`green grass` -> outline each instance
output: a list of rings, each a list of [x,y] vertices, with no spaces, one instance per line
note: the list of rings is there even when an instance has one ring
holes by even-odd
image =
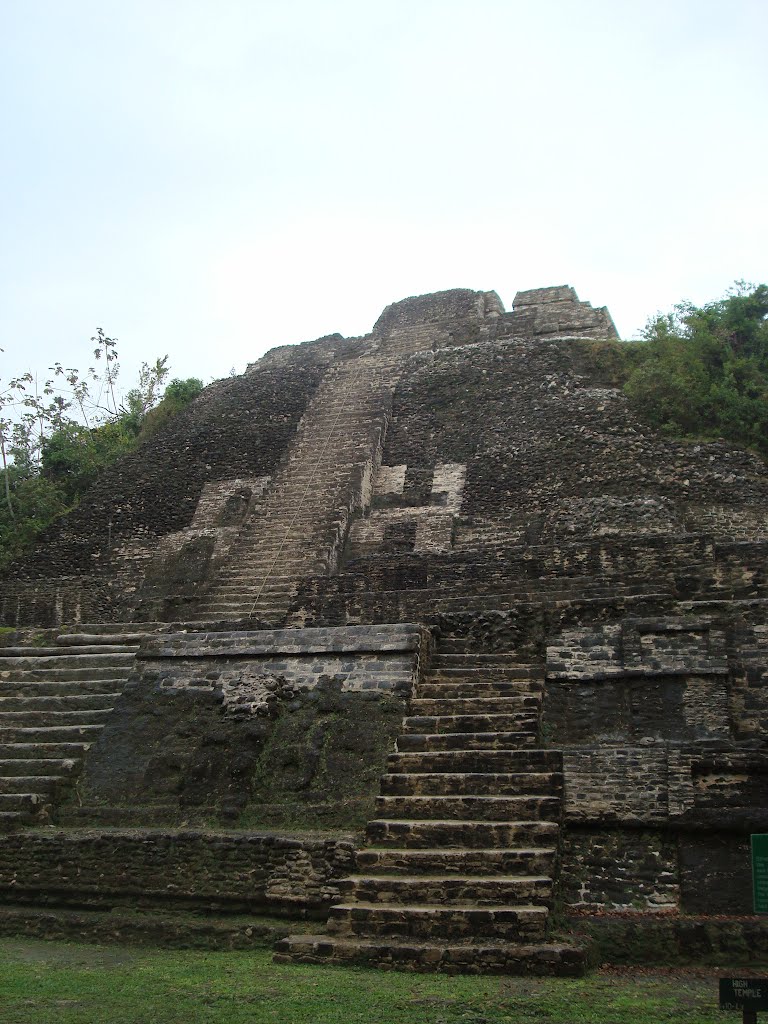
[[[216,952],[150,950],[133,947],[81,945],[18,939],[0,939],[0,1021],[4,1024],[265,1024],[532,1024],[661,1024],[672,1021],[687,1024],[736,1024],[739,1015],[724,1016],[717,1010],[717,968],[698,972],[624,974],[597,972],[581,980],[451,977],[439,975],[415,975],[368,970],[272,965],[270,951]]]

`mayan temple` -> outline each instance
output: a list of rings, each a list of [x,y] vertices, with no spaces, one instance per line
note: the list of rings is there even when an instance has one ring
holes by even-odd
[[[749,835],[768,831],[768,468],[762,458],[729,444],[673,440],[644,425],[632,411],[611,369],[612,317],[563,286],[519,292],[507,312],[496,293],[457,289],[394,302],[363,337],[333,336],[273,349],[241,375],[214,383],[162,430],[103,474],[77,509],[48,530],[39,546],[0,580],[0,933],[243,948],[274,940],[277,962],[352,963],[417,970],[578,975],[606,954],[636,963],[656,947],[684,959],[736,961],[768,952],[768,922],[753,914]]]

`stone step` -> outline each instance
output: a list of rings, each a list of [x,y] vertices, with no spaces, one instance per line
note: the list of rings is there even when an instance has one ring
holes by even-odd
[[[250,569],[242,565],[222,573],[210,593],[217,594],[220,587],[232,588],[221,592],[227,595],[236,592],[250,595],[251,599],[256,596],[265,577],[269,572],[269,567]],[[281,596],[291,593],[298,586],[298,581],[306,575],[320,574],[324,568],[304,565],[297,565],[294,570],[292,585],[269,591],[268,594],[277,594]]]
[[[206,597],[211,600],[220,601],[242,600],[247,597],[251,602],[258,598],[273,598],[283,601],[292,599],[295,595],[296,587],[288,587],[278,590],[271,590],[265,589],[260,593],[263,576],[257,574],[252,577],[228,577],[216,585]],[[301,580],[306,573],[302,567],[296,570],[296,581]]]
[[[288,605],[265,604],[251,600],[242,602],[238,605],[218,606],[213,604],[201,607],[198,614],[206,617],[207,622],[243,622],[251,618],[264,619],[279,617],[283,617],[286,613]]]
[[[258,584],[242,585],[237,584],[237,589],[222,591],[216,586],[205,598],[205,602],[213,605],[225,607],[245,603],[252,604],[256,601],[262,604],[283,605],[294,599],[295,594],[287,592],[268,592],[260,593]]]
[[[269,568],[278,557],[278,563],[273,567],[282,575],[286,575],[287,571],[283,566],[295,567],[308,561],[321,562],[322,556],[318,549],[319,545],[328,543],[334,529],[338,528],[338,523],[324,523],[321,527],[311,529],[303,528],[288,532],[286,528],[285,516],[269,529],[263,528],[243,534],[233,552],[242,557],[244,566]],[[238,568],[240,563],[239,559],[224,565],[228,571]]]
[[[84,804],[76,806],[72,804],[61,806],[57,809],[57,823],[66,828],[146,828],[151,826],[168,827],[178,827],[184,815],[179,812],[178,802],[163,804],[153,804],[149,806],[132,806],[123,804],[107,805]],[[218,811],[214,806],[207,805],[196,809],[201,813],[206,813],[212,821]]]
[[[283,470],[277,483],[277,489],[289,486],[297,480],[308,479],[311,484],[327,485],[327,481],[343,482],[360,463],[369,459],[379,432],[366,413],[361,420],[356,414],[342,413],[338,419],[331,417],[312,423],[311,427],[299,430],[293,443],[290,463]]]
[[[429,733],[494,732],[509,732],[516,731],[529,734],[535,738],[538,722],[538,714],[531,712],[519,712],[521,713],[439,715],[435,716],[407,716],[403,722],[403,732]]]
[[[526,904],[549,906],[552,899],[553,883],[551,877],[531,875],[460,876],[455,874],[419,874],[415,875],[357,874],[341,880],[338,886],[344,903],[397,904],[430,904],[446,906],[451,904],[504,905]]]
[[[283,479],[268,501],[248,524],[256,536],[301,529],[316,530],[341,517],[347,509],[348,475],[321,466],[315,476],[294,470],[290,476]]]
[[[49,777],[60,777],[69,773],[76,767],[77,759],[73,758],[2,758],[0,762],[0,776],[5,779],[18,778],[28,778],[32,776]]]
[[[49,710],[22,710],[10,711],[0,710],[0,732],[7,728],[27,726],[36,728],[47,727],[56,728],[60,727],[102,725],[113,709],[109,708],[97,710],[80,709],[71,711]],[[4,708],[5,702],[1,701],[0,708]]]
[[[82,633],[61,634],[56,637],[56,644],[65,647],[98,646],[104,646],[108,649],[113,646],[124,645],[130,649],[138,647],[144,640],[167,628],[167,623],[149,624],[146,626],[156,625],[157,629],[144,628],[132,623],[125,625],[131,632],[94,634]],[[107,626],[113,630],[116,625],[112,623]]]
[[[215,588],[199,602],[199,606],[207,605],[220,607],[225,609],[243,605],[250,607],[257,603],[266,606],[278,606],[283,607],[294,600],[295,595],[287,593],[283,594],[259,594],[258,585],[244,585],[240,590],[221,593]]]
[[[3,701],[14,698],[41,700],[48,699],[66,701],[100,699],[119,696],[126,681],[124,677],[100,680],[61,681],[57,680],[42,682],[31,680],[24,681],[0,680],[0,697]]]
[[[481,938],[470,942],[430,942],[388,938],[371,939],[322,935],[293,935],[279,940],[275,946],[274,962],[280,964],[291,963],[355,965],[416,972],[459,974],[480,974],[514,976],[581,977],[587,972],[587,958],[585,949],[574,945],[541,943],[521,945],[508,942],[494,943]]]
[[[478,667],[472,658],[472,665],[465,667],[431,667],[425,681],[433,683],[443,681],[447,682],[462,681],[506,681],[521,680],[544,681],[544,669],[518,665]]]
[[[44,797],[39,793],[34,792],[12,793],[4,793],[0,792],[0,812],[11,812],[32,813],[36,812],[40,805],[44,803]]]
[[[119,675],[120,666],[91,667],[87,666],[76,669],[37,668],[24,670],[19,668],[11,669],[0,668],[0,681],[13,682],[49,682],[53,681],[72,682],[107,680],[113,681],[118,677],[123,683],[130,673],[131,664],[122,676]]]
[[[287,575],[276,572],[269,572],[269,583],[282,586],[282,587],[289,588],[296,585],[296,578],[294,574]],[[236,566],[232,566],[233,572],[236,568]],[[277,567],[282,570],[282,565]]]
[[[401,752],[389,755],[387,762],[388,773],[402,773],[477,772],[484,773],[493,772],[562,771],[562,756],[560,752],[533,748],[529,750],[462,750]]]
[[[528,663],[521,663],[515,654],[503,654],[453,653],[442,650],[446,641],[440,639],[438,643],[438,649],[432,657],[430,664],[431,669],[458,667],[481,668],[492,666],[498,666],[518,669],[521,673],[526,672],[530,673],[531,677],[535,677],[542,673],[542,667]]]
[[[391,820],[400,819],[408,820],[499,821],[556,821],[561,817],[562,803],[561,798],[537,794],[518,795],[431,795],[377,796],[376,801],[377,816]]]
[[[547,821],[471,821],[467,819],[458,820],[416,820],[374,819],[368,822],[366,829],[366,839],[373,845],[418,848],[460,847],[477,849],[509,847],[519,845],[528,847],[546,845],[557,841],[558,823]]]
[[[281,596],[292,592],[296,589],[298,580],[305,575],[323,572],[324,566],[305,562],[293,562],[289,565],[284,564],[281,556],[279,560],[280,566],[290,572],[292,577],[291,582],[274,584],[271,579],[272,559],[262,564],[249,564],[243,557],[221,572],[215,582],[212,592],[218,592],[219,588],[229,588],[222,593],[230,593],[237,588],[254,596],[259,592]]]
[[[247,628],[246,624],[249,620],[249,616],[246,612],[241,615],[235,616],[216,616],[205,614],[197,618],[185,620],[185,625],[199,632],[208,632],[215,631],[221,628],[224,623],[229,628]],[[260,615],[256,618],[260,622],[265,621],[265,617]]]
[[[538,697],[529,695],[501,696],[493,695],[450,698],[436,698],[423,696],[419,693],[417,697],[411,699],[409,709],[411,716],[420,717],[481,715],[514,714],[521,712],[528,712],[534,716],[538,714],[541,702]]]
[[[372,443],[383,430],[383,400],[379,399],[375,406],[361,392],[348,395],[349,405],[339,410],[323,406],[322,416],[312,420],[297,432],[297,446],[303,444],[310,450],[314,447],[325,457],[332,460],[341,453],[345,456],[338,461],[347,467],[350,460],[346,453],[360,451],[367,454]]]
[[[236,599],[220,600],[215,594],[209,595],[205,600],[201,600],[195,610],[195,616],[198,621],[202,615],[208,616],[208,621],[239,621],[252,615],[256,616],[258,610],[274,608],[283,612],[293,598],[282,601],[276,601],[271,598],[267,599],[257,599],[255,593],[247,593]]]
[[[406,849],[365,847],[356,853],[357,871],[389,874],[400,872],[407,874],[436,873],[480,876],[533,874],[552,877],[557,854],[556,848],[551,847],[480,849],[447,848],[435,849]]]
[[[33,816],[26,812],[0,811],[0,834],[17,830],[22,828],[33,820]]]
[[[0,905],[0,936],[37,939],[41,936],[61,942],[102,944],[141,945],[152,947],[219,950],[228,954],[234,949],[255,951],[296,929],[296,922],[265,917],[257,912],[230,913],[223,909],[197,912],[182,905],[177,908],[170,899],[161,908],[151,909],[133,902],[129,907],[122,902],[109,909],[67,905],[65,896],[54,905],[47,903],[29,904],[27,892],[17,901],[10,892]],[[105,1021],[107,1015],[95,1009],[85,1012],[85,1020],[92,1023]],[[141,1012],[128,1010],[118,1020],[134,1022],[141,1020]],[[13,1024],[7,1013],[3,1017],[3,1024]],[[179,1015],[170,1011],[170,1020],[179,1021]]]
[[[296,582],[275,584],[275,583],[268,581],[262,585],[262,581],[256,579],[254,582],[256,593],[261,589],[263,595],[278,596],[293,596],[297,590],[297,586]],[[249,592],[243,589],[243,584],[238,582],[216,583],[216,592],[221,595],[238,594]],[[253,593],[253,586],[250,592]]]
[[[521,905],[511,907],[500,905],[457,904],[448,906],[430,904],[399,906],[391,906],[374,903],[353,902],[337,904],[330,909],[327,927],[329,935],[352,935],[364,937],[386,936],[433,938],[457,938],[491,937],[509,941],[536,942],[545,939],[549,912],[545,906]]]
[[[441,699],[499,697],[535,698],[539,702],[543,689],[542,684],[533,680],[505,681],[443,682],[433,683],[428,680],[415,686],[414,696],[419,699]]]
[[[307,511],[302,511],[297,517],[296,508],[304,496],[298,492],[286,493],[284,501],[271,507],[260,518],[252,520],[238,540],[238,545],[254,551],[271,544],[280,545],[291,540],[299,546],[296,552],[285,546],[289,556],[294,556],[299,552],[312,552],[312,541],[320,542],[334,530],[340,527],[348,515],[346,508],[342,508],[339,494],[327,492],[320,494],[315,483],[305,499],[305,504],[312,502],[319,503]],[[341,492],[347,488],[345,484],[338,488]]]
[[[122,638],[129,634],[134,634],[143,637],[149,634],[167,631],[169,623],[155,620],[137,623],[133,621],[89,622],[80,622],[76,624],[76,631],[60,634],[58,639],[62,641],[70,639],[74,636],[84,636],[89,638],[87,642],[96,643],[107,640],[109,636],[118,636]]]
[[[478,593],[477,589],[464,591],[456,590],[452,596],[446,596],[444,590],[421,591],[421,603],[430,602],[432,612],[445,614],[488,611],[495,612],[516,604],[539,604],[545,596],[548,603],[580,601],[585,602],[591,600],[597,602],[612,601],[621,595],[628,600],[634,596],[638,596],[636,590],[628,593],[615,586],[609,586],[593,591],[583,587],[572,587],[567,590],[551,590],[539,585],[526,589],[508,589]],[[383,592],[378,592],[375,596],[381,604]],[[667,599],[669,595],[663,594],[660,598]],[[642,596],[654,597],[653,593]]]
[[[397,746],[398,752],[421,752],[489,750],[519,750],[531,745],[531,734],[518,732],[482,732],[478,733],[411,734],[398,736]]]
[[[225,600],[211,599],[200,604],[197,610],[197,614],[209,614],[225,616],[235,613],[246,616],[252,612],[271,610],[284,611],[290,601],[278,602],[273,599],[257,599],[254,594],[244,596],[238,600]]]
[[[380,782],[381,794],[386,796],[403,795],[479,795],[483,794],[506,795],[524,795],[541,794],[559,796],[562,792],[563,774],[553,772],[495,773],[444,773],[387,774],[382,776]]]
[[[299,428],[289,458],[289,468],[298,468],[310,472],[314,465],[324,466],[348,473],[355,454],[366,455],[380,430],[380,412],[369,405],[362,406],[363,396],[350,395],[350,402],[354,403],[355,409],[336,410],[330,409]]]
[[[370,458],[377,432],[371,430],[369,422],[361,421],[355,416],[343,415],[338,421],[328,420],[312,425],[312,429],[299,431],[294,442],[290,461],[281,472],[276,482],[274,494],[284,493],[289,490],[298,490],[305,481],[315,488],[329,488],[345,483],[358,465]]]
[[[27,793],[48,794],[52,792],[66,780],[64,775],[32,775],[4,776],[0,770],[0,794],[23,794]]]
[[[256,566],[252,569],[238,561],[237,565],[221,573],[217,578],[214,584],[205,596],[222,597],[226,600],[236,593],[248,595],[252,601],[259,592],[265,579],[269,576],[269,566],[260,567]],[[287,567],[296,582],[306,574],[311,574],[321,570],[309,569],[304,565],[297,565]],[[290,588],[281,586],[281,590],[268,590],[269,595],[275,595],[281,598],[290,592]],[[228,587],[226,591],[219,591],[220,587]],[[268,594],[265,588],[262,596]]]
[[[103,724],[84,724],[86,725],[56,726],[0,726],[0,748],[5,744],[20,743],[50,743],[59,741],[72,743],[79,740],[90,743],[96,738],[103,728]]]
[[[350,393],[348,405],[342,408],[324,405],[319,415],[313,412],[310,420],[299,426],[293,448],[294,452],[304,446],[306,453],[314,450],[332,465],[339,452],[348,448],[354,451],[360,444],[360,438],[367,438],[368,434],[380,428],[381,405],[376,406],[366,401],[365,396],[360,393]],[[349,462],[348,457],[340,460],[345,467]]]
[[[253,535],[256,540],[280,540],[286,535],[291,535],[301,541],[303,537],[319,537],[345,520],[348,515],[348,500],[349,480],[337,477],[329,478],[325,481],[315,480],[309,483],[301,477],[291,480],[259,518],[252,521]]]
[[[281,575],[286,575],[295,568],[306,564],[323,565],[323,556],[317,553],[317,546],[328,543],[329,527],[310,534],[306,533],[268,537],[262,534],[251,538],[247,538],[233,551],[239,557],[225,566],[226,573],[239,571],[246,572],[264,573],[272,569],[279,570]]]
[[[7,760],[63,759],[67,760],[81,758],[92,742],[92,738],[75,741],[33,741],[6,742],[0,741],[0,764]]]
[[[39,656],[34,648],[29,648],[30,653],[23,656],[8,656],[0,658],[0,672],[19,670],[39,670],[53,671],[89,668],[99,669],[117,667],[128,669],[132,666],[136,651],[131,650],[126,653],[90,653],[86,654],[74,653],[61,654],[60,650],[51,655]]]
[[[52,657],[62,658],[62,646],[50,647],[10,647],[0,648],[0,670],[4,665],[7,658],[18,658],[27,660]],[[68,656],[78,656],[127,654],[133,657],[139,645],[112,644],[108,645],[78,645],[76,650],[66,652]],[[60,638],[56,638],[58,646]]]
[[[112,709],[115,700],[121,695],[119,693],[99,694],[79,694],[65,693],[58,695],[4,695],[0,688],[0,711],[5,712],[64,712],[75,713],[79,711],[100,711]]]

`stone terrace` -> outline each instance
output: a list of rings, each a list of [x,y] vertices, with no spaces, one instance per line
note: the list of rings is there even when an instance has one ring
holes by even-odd
[[[358,963],[409,970],[579,975],[596,947],[625,962],[650,957],[658,946],[679,959],[746,960],[768,955],[768,927],[751,913],[749,834],[768,830],[768,597],[766,571],[768,472],[761,458],[725,444],[670,441],[633,414],[618,384],[611,316],[562,286],[519,292],[508,313],[496,293],[457,289],[392,303],[363,338],[334,336],[272,350],[239,378],[216,383],[146,446],[103,475],[76,511],[53,526],[36,550],[0,582],[0,873],[0,933],[87,935],[241,948],[276,937],[278,961]]]

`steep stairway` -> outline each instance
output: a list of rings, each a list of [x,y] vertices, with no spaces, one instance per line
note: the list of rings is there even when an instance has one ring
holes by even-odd
[[[235,621],[253,617],[278,622],[284,617],[303,577],[327,572],[346,535],[350,514],[368,501],[374,463],[383,445],[397,373],[392,359],[365,357],[329,369],[302,420],[294,440],[269,492],[247,521],[234,548],[207,594],[203,596],[192,614],[193,622]]]
[[[353,963],[410,970],[486,973],[577,975],[586,970],[583,950],[548,938],[556,868],[562,796],[561,754],[537,746],[543,674],[539,668],[520,664],[505,655],[479,657],[462,651],[460,641],[447,642],[433,660],[431,670],[417,689],[378,797],[379,817],[367,824],[367,846],[357,854],[357,873],[342,881],[343,901],[331,908],[325,935],[290,936],[276,944],[276,962]]]
[[[0,648],[0,831],[46,822],[55,804],[76,777],[86,751],[96,739],[133,668],[135,653],[151,625],[82,626],[77,634],[60,634],[49,647],[21,646]]]

